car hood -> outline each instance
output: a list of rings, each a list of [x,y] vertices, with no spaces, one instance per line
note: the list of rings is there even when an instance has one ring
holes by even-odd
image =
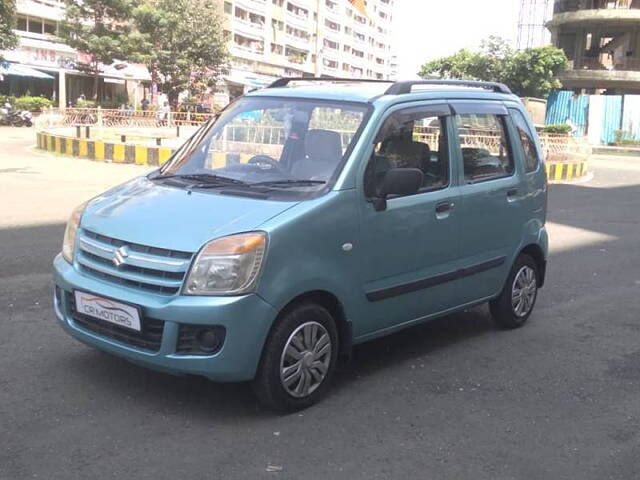
[[[90,201],[82,217],[81,224],[82,228],[110,237],[153,247],[192,252],[196,252],[207,242],[215,238],[235,233],[250,231],[298,203],[268,200],[186,190],[153,182],[142,176],[110,190]]]

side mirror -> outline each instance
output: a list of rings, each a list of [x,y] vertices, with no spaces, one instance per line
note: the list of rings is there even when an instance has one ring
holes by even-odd
[[[412,168],[392,168],[386,172],[379,189],[377,197],[373,199],[373,203],[376,210],[380,211],[386,209],[386,200],[388,195],[396,195],[403,196],[415,194],[422,186],[424,179],[424,174],[420,169]]]

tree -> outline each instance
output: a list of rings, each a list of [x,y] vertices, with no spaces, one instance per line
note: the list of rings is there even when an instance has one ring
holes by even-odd
[[[567,68],[568,60],[563,50],[552,46],[542,47],[515,52],[511,55],[504,71],[502,81],[511,87],[516,94],[523,97],[542,97],[546,95],[553,89],[562,88],[562,83],[557,79],[557,75]]]
[[[15,0],[0,0],[0,50],[6,50],[15,48],[17,44],[17,37],[13,32],[16,22],[16,7]],[[0,60],[4,60],[1,54],[0,56]]]
[[[504,39],[493,36],[482,42],[478,51],[463,49],[450,56],[425,63],[421,68],[419,75],[424,78],[435,77],[450,79],[468,79],[499,82],[507,84],[515,94],[522,96],[543,97],[555,88],[561,88],[561,84],[557,79],[557,75],[565,69],[568,62],[564,52],[560,49],[552,46],[514,51]]]
[[[148,2],[138,7],[134,12],[135,23],[144,41],[144,53],[143,60],[150,72],[154,83],[161,85],[162,91],[166,93],[171,104],[175,106],[180,93],[186,90],[194,97],[215,86],[217,78],[226,71],[228,55],[223,34],[222,21],[215,0],[148,0]]]
[[[82,70],[92,73],[94,77],[93,92],[93,99],[97,101],[100,65],[110,65],[116,60],[128,60],[134,57],[138,43],[129,23],[133,10],[138,4],[138,0],[66,0],[66,7],[65,17],[59,28],[59,35],[69,46],[90,55],[91,59],[88,63],[82,63],[77,66]]]

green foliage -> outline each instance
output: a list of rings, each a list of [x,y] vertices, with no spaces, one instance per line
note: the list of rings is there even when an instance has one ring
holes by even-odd
[[[16,5],[15,0],[0,0],[0,50],[6,50],[15,48],[17,45],[17,38],[13,31],[16,24]],[[0,60],[4,59],[0,53]]]
[[[553,88],[561,88],[561,84],[556,77],[567,67],[568,61],[562,50],[552,46],[515,51],[501,38],[492,36],[483,42],[477,51],[463,49],[450,56],[425,63],[421,68],[419,75],[424,78],[434,77],[449,79],[468,79],[499,82],[504,83],[509,86],[514,93],[522,97],[542,97],[548,94]]]
[[[39,112],[48,107],[52,106],[53,102],[45,97],[31,96],[24,96],[20,97],[0,95],[0,106],[4,105],[7,102],[11,104],[14,109],[19,110],[28,110],[34,112]]]
[[[53,102],[47,98],[35,96],[24,96],[22,97],[17,97],[12,104],[15,109],[20,110],[28,110],[32,112],[41,112],[42,110],[51,106]]]
[[[567,124],[551,124],[549,125],[545,125],[541,130],[542,133],[557,134],[569,134],[573,128]]]
[[[515,52],[509,57],[504,74],[503,82],[511,87],[516,94],[523,97],[542,97],[547,95],[551,90],[563,88],[561,82],[555,77],[567,68],[568,61],[563,50],[553,46],[538,47]]]
[[[99,72],[99,64],[109,65],[116,60],[128,60],[135,59],[139,37],[132,30],[129,20],[134,9],[138,4],[140,0],[66,0],[65,20],[60,23],[58,34],[68,45],[91,56],[91,61],[87,64],[78,65],[79,69],[90,72],[94,75],[94,88],[93,97],[97,99],[97,91]]]
[[[78,100],[76,103],[76,107],[79,108],[96,108],[98,104],[99,103],[93,100]]]
[[[176,106],[179,93],[187,89],[190,96],[196,97],[210,87],[214,87],[218,76],[226,71],[228,55],[223,34],[222,20],[215,0],[150,0],[134,10],[135,25],[142,36],[142,59],[149,69],[153,79],[167,95],[171,104]]]
[[[618,145],[640,146],[640,138],[636,137],[632,132],[621,130],[614,131],[615,137],[614,143]]]

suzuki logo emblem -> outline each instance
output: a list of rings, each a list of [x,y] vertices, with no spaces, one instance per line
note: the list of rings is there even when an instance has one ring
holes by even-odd
[[[112,262],[116,267],[120,267],[122,265],[126,263],[126,260],[129,255],[129,252],[127,246],[123,246],[119,248],[113,253]]]

